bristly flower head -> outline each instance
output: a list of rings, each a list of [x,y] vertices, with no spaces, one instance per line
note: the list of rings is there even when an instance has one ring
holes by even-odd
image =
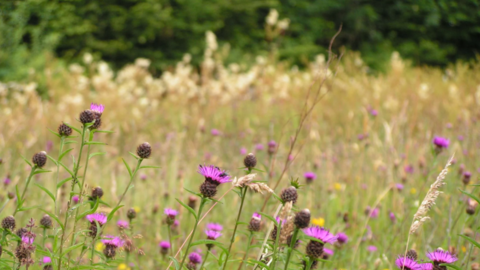
[[[433,270],[433,264],[429,263],[422,263],[424,264],[420,264],[421,268],[421,270]]]
[[[208,223],[206,227],[207,227],[207,230],[215,231],[219,232],[223,230],[223,226],[217,223]]]
[[[103,225],[104,224],[107,222],[107,216],[105,214],[101,213],[96,213],[88,215],[86,217],[91,223],[95,223],[95,221],[99,223],[99,225]]]
[[[336,238],[337,236],[337,241],[342,244],[347,243],[348,241],[348,237],[345,233],[339,232],[341,233],[337,233]]]
[[[252,218],[254,218],[260,220],[261,220],[261,215],[259,213],[255,212],[254,212],[252,216]]]
[[[117,222],[117,226],[121,229],[125,229],[129,228],[129,222],[124,220],[120,220]]]
[[[169,249],[171,246],[169,242],[167,241],[162,241],[159,243],[159,247],[163,249]]]
[[[102,243],[106,245],[110,245],[116,247],[122,247],[124,245],[124,241],[119,237],[115,237],[110,235],[107,235],[103,237],[105,238],[101,240]]]
[[[436,136],[435,136],[433,140],[433,144],[438,148],[448,148],[449,146],[450,141],[447,139],[442,137]]]
[[[230,177],[225,171],[219,169],[219,168],[212,165],[206,166],[199,165],[198,172],[199,173],[205,177],[206,181],[210,181],[218,185],[219,184],[225,183],[227,182],[231,182]]]
[[[189,258],[190,262],[192,262],[194,264],[198,264],[202,262],[202,258],[201,255],[195,252],[193,252],[189,254]]]
[[[305,180],[306,178],[307,183],[311,183],[312,181],[316,179],[316,174],[313,172],[305,172],[304,175]]]
[[[35,235],[29,235],[25,234],[21,239],[23,243],[28,244],[33,244],[33,243],[35,239]]]
[[[313,237],[323,242],[324,243],[328,243],[333,244],[336,240],[337,242],[337,237],[335,236],[327,230],[322,227],[322,228],[317,226],[313,226],[302,230],[307,235],[311,237]]]
[[[458,260],[456,256],[447,251],[443,251],[443,250],[438,249],[433,252],[427,253],[427,257],[436,264],[446,263],[450,264]]]
[[[298,190],[301,186],[298,179],[299,178],[295,179],[292,178],[290,182],[290,185],[294,187]]]
[[[396,259],[395,263],[398,268],[404,270],[422,270],[422,266],[412,259],[407,257],[400,256]]]
[[[205,234],[206,234],[208,239],[213,240],[215,240],[222,235],[219,231],[207,230],[206,229]]]
[[[101,115],[103,113],[104,109],[104,105],[101,104],[91,103],[90,108],[90,110]]]
[[[176,219],[174,218],[178,215],[178,211],[175,210],[170,208],[165,208],[164,212],[169,218],[174,219]]]
[[[46,256],[42,258],[42,262],[43,264],[47,264],[51,263],[51,258]]]

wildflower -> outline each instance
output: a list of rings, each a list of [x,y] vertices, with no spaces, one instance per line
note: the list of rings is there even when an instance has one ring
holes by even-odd
[[[129,228],[129,222],[124,220],[120,220],[117,222],[117,226],[119,227],[119,229],[123,230],[121,229],[125,229]]]
[[[378,111],[374,109],[370,109],[369,111],[370,115],[374,117],[378,115]]]
[[[415,188],[411,188],[410,191],[411,194],[416,194],[417,190]]]
[[[295,187],[291,186],[282,191],[280,195],[281,199],[285,202],[289,202],[292,201],[294,205],[295,204],[298,198],[298,195],[297,190]]]
[[[404,172],[409,174],[413,174],[414,173],[414,169],[413,165],[409,164],[410,165],[405,165],[404,168]]]
[[[174,223],[175,219],[178,214],[178,211],[168,208],[167,207],[164,211],[164,212],[167,216],[167,220],[166,218],[167,224],[172,225]]]
[[[402,191],[404,189],[404,185],[400,183],[398,183],[395,185],[397,190],[400,191]]]
[[[472,173],[468,171],[464,171],[463,174],[462,182],[466,185],[468,185],[469,184],[471,179]]]
[[[116,237],[107,235],[101,241],[105,246],[105,248],[103,252],[106,257],[110,259],[111,258],[115,257],[117,248],[120,247],[124,246],[124,242],[120,237]]]
[[[46,214],[41,218],[40,223],[40,225],[44,228],[48,229],[52,227],[52,218],[47,214]]]
[[[198,173],[199,173],[205,177],[205,181],[200,187],[200,191],[202,195],[208,198],[215,196],[217,189],[218,185],[223,183],[230,182],[230,176],[224,171],[219,169],[219,168],[212,165],[206,166],[199,165]]]
[[[311,184],[313,181],[314,180],[316,179],[316,174],[313,172],[305,172],[304,175],[307,184]]]
[[[367,250],[370,252],[376,252],[378,250],[376,246],[371,245],[367,247]]]
[[[219,136],[220,135],[220,131],[216,129],[211,129],[211,135],[215,136]]]
[[[259,151],[263,151],[264,150],[264,146],[261,144],[256,144],[255,146],[255,150]]]
[[[97,187],[92,189],[91,198],[93,200],[101,199],[101,197],[102,197],[104,193],[101,187]]]
[[[15,218],[12,216],[7,216],[2,220],[1,225],[3,229],[12,231],[14,230],[16,225]]]
[[[444,251],[440,249],[438,249],[433,252],[427,253],[427,257],[432,261],[434,266],[440,270],[440,264],[444,264],[445,263],[449,264],[453,263],[458,260],[456,256],[447,251]]]
[[[74,195],[72,198],[73,203],[76,204],[79,202],[79,196],[78,195]]]
[[[327,260],[334,254],[334,251],[330,249],[326,248],[323,249],[322,259]]]
[[[337,239],[337,237],[335,236],[327,230],[319,227],[314,226],[304,229],[303,230],[303,231],[306,235],[317,239],[321,241],[321,242],[314,241],[312,240],[307,244],[306,251],[307,255],[308,255],[313,258],[317,258],[322,256],[324,248],[324,244],[328,243],[333,244]]]
[[[223,226],[217,223],[210,223],[208,224],[207,225],[207,229],[212,231],[216,231],[219,232],[223,230]]]
[[[339,232],[341,233],[337,233],[337,235],[336,235],[338,243],[343,244],[347,243],[348,241],[348,237],[345,233]]]
[[[246,155],[247,153],[247,149],[244,147],[243,146],[240,150],[240,155]]]
[[[33,244],[33,243],[35,239],[35,235],[33,235],[33,236],[27,233],[22,236],[21,241],[26,244]]]
[[[261,225],[261,215],[255,212],[253,214],[248,226],[248,229],[253,232],[257,232],[260,231]]]
[[[147,175],[145,174],[141,174],[140,177],[141,180],[144,181],[147,179]]]
[[[325,223],[325,220],[323,218],[319,217],[320,218],[316,218],[312,219],[312,224],[317,225],[315,226],[323,227]]]
[[[5,186],[8,186],[11,182],[10,175],[7,175],[3,182]]]
[[[43,256],[41,263],[45,265],[43,268],[43,270],[53,270],[53,266],[51,264],[52,261],[50,257],[45,256],[44,258]]]
[[[277,143],[273,140],[272,140],[268,142],[268,153],[269,155],[273,155],[276,151],[277,147]]]
[[[406,257],[400,256],[396,259],[395,264],[399,269],[406,270],[422,270],[421,266],[414,260],[413,259]]]
[[[90,236],[94,238],[97,234],[98,232],[97,223],[100,228],[107,222],[107,218],[105,214],[101,213],[94,213],[96,214],[91,214],[86,216],[87,220],[91,223],[90,230]]]
[[[159,244],[161,254],[164,255],[168,254],[168,252],[171,247],[170,243],[167,241],[161,241]]]
[[[80,113],[79,118],[80,122],[84,124],[90,123],[94,121],[96,117],[94,112],[90,110],[85,110]]]
[[[257,162],[257,160],[254,154],[253,153],[249,153],[244,159],[244,164],[246,168],[250,170],[256,166]]]
[[[208,240],[215,240],[222,235],[219,231],[210,230],[206,230],[205,233],[207,237]],[[206,245],[209,251],[214,245],[211,243],[207,243]]]
[[[32,160],[33,164],[37,166],[38,168],[42,168],[46,163],[47,159],[47,155],[45,151],[41,151],[33,155]]]
[[[58,133],[62,136],[71,136],[72,132],[72,130],[69,126],[64,123],[62,123],[58,128]]]
[[[91,103],[90,108],[91,111],[96,114],[100,116],[103,114],[105,106],[101,104]]]
[[[137,147],[137,154],[140,158],[145,159],[150,157],[151,153],[151,147],[149,143],[147,142],[145,142],[141,144]]]
[[[196,204],[198,200],[196,196],[191,195],[190,197],[189,195],[188,202],[188,206],[192,208],[193,210],[196,206]]]
[[[389,217],[392,222],[395,223],[396,221],[396,217],[394,213],[390,211],[389,213]]]
[[[294,225],[298,228],[303,229],[308,227],[310,223],[311,215],[309,209],[305,209],[301,211],[297,212],[294,218]]]
[[[127,217],[130,221],[135,218],[136,218],[137,215],[137,211],[133,208],[131,208],[127,210]]]
[[[189,263],[187,265],[187,269],[191,270],[196,269],[197,265],[201,263],[202,262],[202,258],[201,255],[195,252],[193,252],[189,254]]]
[[[370,218],[374,218],[373,219],[378,217],[379,213],[380,210],[376,207],[373,209],[372,209],[369,207],[367,207],[366,211],[365,211]]]
[[[415,261],[418,259],[418,255],[416,251],[412,249],[410,250],[408,250],[406,254],[406,257],[411,259]]]
[[[449,146],[450,141],[447,139],[442,137],[436,136],[435,136],[432,142],[433,142],[434,146],[436,147],[435,150],[437,154],[441,152],[444,149],[448,148]]]
[[[22,227],[23,228],[19,228],[16,232],[16,235],[20,238],[22,238],[24,234],[28,232],[28,230],[27,229]]]
[[[430,263],[422,263],[424,264],[420,264],[421,270],[434,270],[433,267],[434,266]],[[473,268],[471,269],[473,270]]]

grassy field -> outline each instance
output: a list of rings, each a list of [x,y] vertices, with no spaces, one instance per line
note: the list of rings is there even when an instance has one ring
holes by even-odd
[[[392,55],[390,72],[372,77],[358,54],[347,52],[340,61],[327,67],[325,57],[320,56],[302,71],[268,57],[258,57],[254,66],[224,65],[221,52],[211,49],[199,70],[190,65],[188,55],[173,69],[154,79],[148,72],[149,61],[144,58],[114,74],[105,63],[94,61],[87,55],[84,62],[62,69],[54,63],[41,74],[33,74],[31,83],[0,85],[0,113],[2,121],[0,132],[0,176],[5,183],[0,193],[2,200],[1,219],[15,213],[16,227],[13,233],[3,229],[1,267],[8,269],[20,267],[18,257],[13,256],[18,245],[14,232],[33,218],[36,250],[28,254],[20,268],[39,269],[50,267],[38,263],[46,256],[52,258],[52,267],[68,269],[166,269],[177,251],[196,224],[195,217],[176,200],[188,204],[191,191],[197,193],[205,178],[197,172],[199,164],[219,166],[235,179],[247,174],[243,160],[247,153],[253,153],[257,160],[254,180],[268,185],[276,195],[255,193],[247,187],[234,187],[229,183],[220,184],[214,201],[197,197],[194,212],[198,211],[200,201],[206,201],[202,215],[209,212],[199,224],[188,252],[197,251],[206,261],[202,269],[222,269],[238,217],[239,221],[226,269],[253,269],[274,223],[267,216],[275,217],[280,211],[287,222],[283,228],[293,227],[288,217],[307,207],[311,214],[311,224],[324,227],[334,234],[342,232],[349,236],[346,243],[324,244],[335,253],[317,264],[317,269],[396,269],[395,260],[408,249],[416,249],[420,261],[430,262],[425,253],[441,248],[457,255],[457,269],[478,269],[478,249],[461,234],[477,240],[478,216],[475,203],[459,190],[477,195],[478,156],[480,88],[478,63],[453,65],[445,70],[424,67],[413,68],[396,54]],[[90,107],[90,103],[104,104],[101,130],[108,130],[114,133],[87,132],[85,139],[100,143],[82,146],[81,134],[73,131],[74,138],[65,138],[62,151],[60,138],[53,133],[63,121],[82,131],[79,114]],[[267,240],[268,255],[260,269],[285,269],[286,260],[291,253],[288,269],[304,269],[305,247],[311,240],[300,230],[301,245],[293,252],[281,241]],[[428,213],[430,219],[409,235],[414,216],[431,186],[452,155],[454,160],[444,180],[446,184]],[[17,200],[8,198],[24,190],[31,168],[21,157],[28,159],[40,151],[46,151],[51,158],[42,169],[50,171],[33,175],[20,207]],[[139,168],[128,190],[131,177],[122,159],[134,170],[138,162],[129,152],[136,154],[137,146],[145,142],[151,143],[151,155],[141,164],[160,168]],[[281,210],[279,197],[295,178],[302,185],[298,190],[298,200],[289,213],[289,203]],[[121,236],[126,243],[109,259],[100,240],[105,235]],[[201,240],[206,239],[205,229],[209,222],[223,225],[222,234],[210,251]],[[90,235],[91,224],[84,216],[95,212],[108,214],[109,219],[95,238]],[[248,225],[254,212],[262,213],[261,231],[251,233]],[[437,152],[432,142],[436,135],[450,139],[449,147]],[[39,77],[48,89],[48,99],[42,101],[35,91]],[[119,229],[117,221],[126,220],[130,207],[137,212],[127,229]],[[43,229],[39,222],[46,212],[54,217],[52,229]],[[164,208],[177,209],[179,224],[171,225]],[[71,199],[82,191],[84,200],[65,215]],[[95,186],[103,189],[101,200],[87,200]],[[170,241],[173,247],[162,256],[160,241]],[[304,176],[306,172],[314,172],[317,178],[308,183]],[[473,174],[468,186],[462,180],[467,170]],[[77,176],[78,184],[69,179],[56,188],[58,183],[71,177],[69,171]],[[64,166],[55,164],[61,153],[70,148],[61,161]],[[180,263],[186,250],[186,244],[175,259]],[[73,167],[81,153],[80,166]],[[468,204],[474,213],[466,214]],[[323,97],[315,102],[315,93]],[[124,205],[115,212],[117,204]]]

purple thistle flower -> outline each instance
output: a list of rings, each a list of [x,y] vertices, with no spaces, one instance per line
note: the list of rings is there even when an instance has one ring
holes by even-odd
[[[264,146],[261,144],[256,144],[255,146],[255,150],[260,151],[264,150]]]
[[[405,173],[412,174],[414,173],[414,168],[410,163],[409,165],[405,165],[404,169]]]
[[[102,243],[106,245],[110,245],[116,247],[122,247],[124,245],[124,241],[119,237],[115,237],[110,235],[107,235],[103,237],[105,238],[101,240]]]
[[[201,255],[195,252],[193,252],[189,254],[189,258],[190,262],[194,264],[198,264],[202,262],[202,258]]]
[[[211,240],[215,240],[222,235],[219,231],[210,230],[206,230],[205,232],[207,236],[207,238]]]
[[[324,243],[328,243],[333,244],[336,240],[337,242],[337,237],[335,236],[327,230],[322,227],[314,226],[302,230],[307,235],[311,237],[313,237],[323,242]]]
[[[7,174],[7,176],[4,180],[3,182],[5,186],[9,185],[11,182],[11,180],[9,176]]]
[[[223,226],[217,223],[211,223],[207,224],[207,230],[215,231],[219,232],[223,230]]]
[[[420,264],[421,268],[421,270],[433,270],[433,264],[429,263],[422,263],[424,264]]]
[[[447,139],[442,137],[436,136],[435,136],[433,140],[433,144],[438,148],[442,149],[443,148],[448,148],[450,141]]]
[[[141,174],[140,177],[141,180],[145,181],[147,179],[147,175],[143,174]]]
[[[316,179],[316,174],[313,172],[306,172],[305,171],[304,176],[307,181],[307,183],[311,183],[312,181]]]
[[[370,115],[375,117],[376,116],[378,115],[378,111],[374,109],[370,109],[369,111]]]
[[[175,209],[165,208],[164,212],[169,218],[174,219],[176,219],[174,218],[178,215],[178,211],[174,210]]]
[[[447,251],[443,251],[443,250],[438,249],[433,252],[427,253],[427,257],[435,264],[447,263],[450,264],[458,260],[456,256],[452,254]]]
[[[72,202],[73,200],[74,204],[77,204],[79,201],[79,197],[80,196],[76,195],[72,197]]]
[[[102,225],[106,223],[107,221],[107,216],[105,214],[101,213],[96,213],[88,215],[86,217],[91,223],[95,223],[95,221],[99,223],[99,225]]]
[[[247,154],[247,149],[244,147],[243,146],[240,150],[240,154],[243,156]]]
[[[42,258],[42,262],[43,264],[47,264],[51,263],[51,258],[46,256]]]
[[[103,113],[104,109],[104,105],[101,104],[91,103],[90,108],[90,110],[100,114],[101,115]]]
[[[402,256],[400,256],[396,259],[395,263],[398,268],[404,270],[422,270],[422,267],[414,260],[410,258]]]
[[[258,219],[261,220],[261,215],[259,213],[255,212],[254,212],[252,216],[252,218]]]
[[[396,221],[396,217],[394,213],[390,211],[389,213],[389,217],[392,222],[395,223]]]
[[[334,251],[330,249],[326,248],[323,248],[323,252],[329,256],[332,256],[334,253]]]
[[[173,224],[174,227],[178,227],[179,225],[179,220],[175,220]]]
[[[369,214],[370,218],[377,218],[379,215],[379,209],[377,208],[375,208],[372,210],[369,209]]]
[[[215,136],[219,136],[220,135],[220,131],[216,129],[211,129],[211,135]]]
[[[21,239],[23,243],[28,244],[33,244],[34,240],[35,240],[35,236],[33,235],[28,235],[30,236],[24,235]]]
[[[120,220],[117,222],[117,226],[121,229],[127,229],[129,226],[129,222],[124,220]]]
[[[464,136],[460,135],[459,134],[457,138],[459,141],[463,141],[464,140]]]
[[[348,237],[345,233],[339,232],[341,233],[337,233],[336,238],[337,236],[337,240],[340,244],[344,244],[348,242]]]
[[[371,245],[367,247],[367,250],[370,252],[376,252],[377,251],[377,247],[372,245]]]
[[[395,185],[398,191],[402,191],[404,189],[404,185],[400,183],[398,183]]]
[[[230,177],[225,171],[219,169],[219,168],[212,165],[206,166],[199,165],[198,172],[206,178],[206,180],[209,180],[217,183],[220,184],[228,182],[231,182]]]
[[[169,242],[167,241],[162,241],[159,243],[159,247],[163,249],[170,249],[171,246]]]

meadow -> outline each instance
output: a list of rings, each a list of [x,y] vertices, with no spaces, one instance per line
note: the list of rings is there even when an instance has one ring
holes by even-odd
[[[443,255],[457,258],[448,269],[478,269],[478,233],[479,223],[477,190],[480,88],[478,62],[454,64],[445,69],[412,66],[397,54],[392,55],[388,72],[373,76],[357,53],[345,51],[342,58],[329,63],[328,56],[320,55],[303,70],[266,56],[258,56],[254,65],[224,64],[225,52],[218,48],[214,35],[209,33],[204,60],[198,70],[190,64],[191,58],[188,54],[174,67],[157,78],[148,73],[149,59],[140,59],[115,73],[106,64],[86,54],[83,62],[63,68],[53,60],[43,74],[33,74],[30,83],[0,83],[0,158],[2,235],[0,265],[2,269],[211,269],[397,269],[398,257],[414,249],[422,266],[413,263],[412,252],[400,261],[412,263],[406,269],[447,269],[426,254],[440,248],[446,251]],[[48,89],[48,97],[43,99],[36,93],[39,77]],[[422,203],[426,196],[434,201]]]

